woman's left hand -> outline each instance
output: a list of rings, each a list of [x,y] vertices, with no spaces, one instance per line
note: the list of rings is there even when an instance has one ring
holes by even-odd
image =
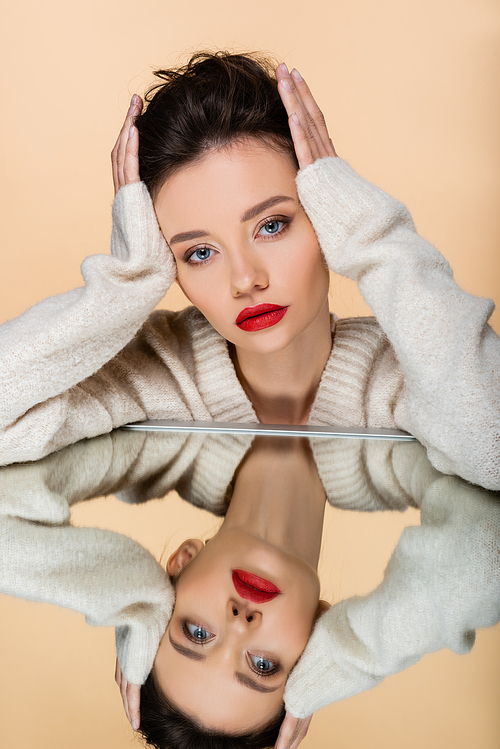
[[[278,83],[278,90],[288,115],[290,129],[300,170],[311,164],[317,159],[337,156],[332,142],[329,136],[325,120],[308,86],[295,68],[289,73],[285,63],[281,63],[276,70],[276,76]]]
[[[122,700],[126,715],[134,730],[138,730],[140,723],[140,694],[141,686],[129,683],[124,677],[119,664],[118,659],[116,659],[115,676],[115,680],[120,689]]]

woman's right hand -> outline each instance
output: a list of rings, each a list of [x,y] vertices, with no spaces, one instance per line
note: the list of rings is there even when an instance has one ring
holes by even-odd
[[[139,134],[137,129],[134,125],[135,118],[142,112],[143,103],[141,98],[136,93],[132,97],[128,112],[114,147],[111,153],[112,167],[115,196],[122,186],[140,181],[138,153],[139,153]]]

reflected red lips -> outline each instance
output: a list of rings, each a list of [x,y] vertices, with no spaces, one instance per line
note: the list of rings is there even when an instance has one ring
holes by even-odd
[[[264,603],[270,601],[280,594],[281,590],[277,586],[265,579],[243,570],[233,570],[232,575],[233,584],[238,594],[245,599],[255,603]]]
[[[238,316],[236,320],[236,325],[241,329],[245,331],[252,332],[264,329],[272,326],[278,323],[283,318],[287,311],[288,307],[271,304],[261,304],[253,307],[245,308]]]

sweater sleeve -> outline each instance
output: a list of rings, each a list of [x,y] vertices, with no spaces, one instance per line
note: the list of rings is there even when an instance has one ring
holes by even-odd
[[[110,431],[113,427],[144,416],[132,397],[125,398],[115,414],[110,415],[90,387],[78,394],[71,389],[91,377],[116,355],[134,336],[175,278],[175,261],[160,232],[148,191],[142,182],[123,187],[115,198],[113,209],[112,254],[90,256],[83,261],[82,270],[85,286],[42,301],[17,318],[0,327],[0,357],[2,372],[0,392],[0,463],[18,460],[32,460],[79,439]],[[102,393],[108,388],[120,393],[122,387],[119,376],[109,373],[98,383]],[[70,430],[64,430],[67,413],[78,410]]]
[[[0,515],[0,592],[28,600],[49,603],[76,611],[85,615],[87,623],[93,626],[114,626],[118,659],[127,680],[135,684],[143,684],[152,668],[159,643],[168,623],[173,608],[175,596],[172,586],[164,570],[151,554],[138,543],[116,532],[94,528],[78,528],[68,525],[54,526],[7,515]]]
[[[297,178],[299,196],[314,227],[329,267],[333,271],[355,280],[392,346],[383,361],[376,361],[370,374],[366,396],[368,419],[376,422],[377,400],[390,400],[394,424],[370,424],[374,426],[395,426],[411,433],[427,448],[429,457],[437,469],[444,473],[456,473],[470,481],[492,489],[500,488],[500,340],[487,322],[494,308],[494,302],[465,293],[454,281],[449,264],[435,248],[417,234],[410,215],[402,204],[362,178],[341,158],[325,158],[300,171]],[[394,365],[401,367],[404,385],[396,394],[390,390],[389,383]]]
[[[334,605],[318,621],[299,661],[289,676],[284,697],[287,710],[301,718],[332,702],[344,699],[377,685],[388,675],[398,672],[417,662],[424,654],[447,648],[457,653],[467,653],[475,642],[475,628],[493,626],[500,618],[500,580],[498,562],[500,547],[500,510],[498,499],[453,477],[440,477],[427,489],[422,506],[422,525],[405,529],[387,567],[383,582],[368,596],[348,598]]]

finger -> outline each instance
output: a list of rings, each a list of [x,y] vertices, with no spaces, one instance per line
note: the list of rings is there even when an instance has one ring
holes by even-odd
[[[274,749],[296,749],[306,734],[309,726],[312,719],[312,715],[304,719],[295,718],[294,716],[287,712],[284,720],[281,726],[277,742]]]
[[[315,100],[307,84],[298,71],[294,68],[291,73],[291,77],[295,84],[296,88],[296,96],[301,100],[303,107],[307,113],[307,118],[314,126],[314,131],[317,136],[317,144],[321,157],[336,155],[332,142],[329,136],[325,119],[321,110]]]
[[[127,184],[124,170],[128,146],[132,127],[136,118],[142,109],[142,100],[136,95],[134,95],[122,128],[120,132],[119,141],[116,157],[119,187],[122,187]]]
[[[133,124],[129,130],[129,134],[125,152],[123,171],[124,184],[129,184],[140,181],[139,168],[139,161],[138,157],[139,151],[139,134],[137,129]]]
[[[140,723],[140,692],[141,688],[140,685],[128,684],[127,691],[127,695],[128,709],[130,717],[130,721],[134,730],[138,730]]]
[[[308,141],[312,159],[314,161],[321,156],[318,146],[320,139],[316,131],[315,125],[312,119],[308,114],[298,93],[295,83],[291,77],[287,76],[282,78],[277,86],[288,115],[296,114],[300,124]]]
[[[119,664],[118,659],[116,659],[115,668],[115,682],[116,682],[118,686],[120,686],[122,675],[121,668]]]
[[[289,749],[296,735],[297,725],[299,720],[287,712],[280,728],[278,739],[275,745],[275,749]]]
[[[116,194],[122,185],[121,183],[123,154],[124,147],[126,147],[126,141],[128,137],[128,132],[130,128],[131,116],[134,110],[135,100],[133,96],[127,114],[112,151],[111,155],[115,193]]]
[[[299,118],[296,113],[292,113],[289,118],[289,125],[300,170],[309,165],[313,164],[316,159],[312,152],[311,148],[310,139],[301,124]]]
[[[114,147],[111,154],[115,194],[125,183],[125,179],[123,170],[127,145],[130,133],[130,129],[136,118],[142,110],[142,100],[139,96],[134,94],[131,101],[130,106]]]
[[[277,67],[275,72],[277,81],[279,83],[281,79],[290,75],[290,74],[287,67],[285,63],[283,62]]]
[[[122,699],[122,703],[128,720],[131,723],[130,711],[129,710],[127,692],[128,683],[126,679],[122,678],[122,681],[120,687],[120,691]]]
[[[291,745],[290,744],[290,749],[296,749],[305,737],[312,719],[312,715],[303,720],[299,731],[295,739]]]

